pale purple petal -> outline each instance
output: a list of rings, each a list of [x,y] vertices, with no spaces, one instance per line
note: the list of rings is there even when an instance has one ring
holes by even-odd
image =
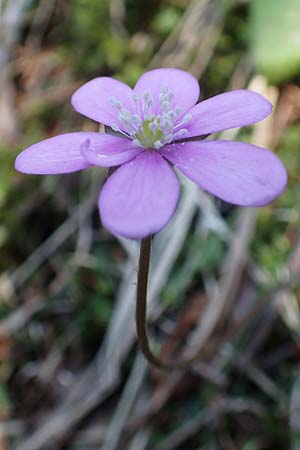
[[[199,141],[176,144],[166,146],[161,153],[188,177],[205,190],[226,201],[235,204],[245,206],[262,206],[269,203],[282,193],[286,185],[287,179],[286,171],[280,160],[271,152],[265,149],[252,145],[240,142],[221,141]]]
[[[81,154],[88,163],[103,167],[109,167],[119,165],[129,161],[132,159],[144,150],[143,148],[133,145],[131,140],[114,136],[107,134],[99,134],[99,137],[93,143],[88,139],[81,145]]]
[[[133,160],[127,163],[122,166],[108,178],[101,191],[99,198],[99,209],[103,225],[114,234],[129,238],[140,239],[155,233],[162,229],[170,220],[176,208],[179,195],[179,182],[175,174],[166,161],[162,158],[158,152],[148,151],[144,151]]]
[[[75,110],[81,114],[100,123],[111,127],[114,124],[118,124],[117,118],[118,114],[117,110],[113,106],[111,102],[111,96],[122,103],[123,107],[133,114],[135,111],[135,104],[133,98],[133,90],[125,84],[119,81],[109,77],[98,77],[86,83],[75,92],[72,97],[71,102]]]
[[[19,154],[16,159],[15,167],[18,171],[29,174],[38,174],[42,175],[51,174],[57,174],[75,172],[90,166],[90,164],[81,154],[80,150],[83,142],[90,140],[91,145],[96,145],[99,140],[101,141],[101,134],[94,132],[76,132],[55,136],[34,144]]]
[[[175,109],[177,106],[181,108],[183,112],[192,107],[199,100],[200,88],[197,79],[189,73],[179,69],[173,68],[162,68],[149,71],[143,74],[137,82],[134,88],[134,91],[141,99],[144,92],[148,91],[152,94],[154,102],[154,113],[161,113],[161,108],[159,104],[159,96],[161,93],[163,87],[166,86],[173,92],[174,96],[170,103],[171,109]]]
[[[192,108],[188,113],[192,115],[192,119],[184,126],[188,131],[183,137],[189,137],[205,135],[233,128],[249,125],[257,122],[268,116],[272,111],[272,104],[261,95],[249,90],[237,90],[235,91],[223,93],[201,102]]]

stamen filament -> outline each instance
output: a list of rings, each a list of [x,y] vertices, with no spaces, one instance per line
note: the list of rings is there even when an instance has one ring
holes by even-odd
[[[110,97],[110,103],[118,113],[117,117],[120,127],[116,124],[112,124],[112,129],[133,140],[134,144],[144,148],[158,149],[171,142],[175,139],[187,133],[187,130],[181,127],[191,119],[191,114],[186,114],[179,123],[175,123],[182,113],[182,108],[178,106],[171,110],[171,101],[175,94],[169,89],[167,85],[163,85],[159,94],[160,114],[153,114],[152,109],[154,102],[151,92],[147,90],[143,92],[141,97],[134,92],[133,99],[135,106],[135,114],[126,109],[121,102],[114,97]],[[139,112],[139,101],[141,102],[140,107],[141,115]]]

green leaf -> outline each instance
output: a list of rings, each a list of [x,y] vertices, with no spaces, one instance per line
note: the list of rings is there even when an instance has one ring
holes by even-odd
[[[300,7],[299,0],[252,0],[250,8],[251,13],[250,28],[250,37],[253,54],[258,71],[265,75],[271,83],[277,83],[285,81],[300,73]]]

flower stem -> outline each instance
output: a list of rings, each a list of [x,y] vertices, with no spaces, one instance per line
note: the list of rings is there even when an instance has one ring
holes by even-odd
[[[147,330],[147,291],[151,249],[151,235],[141,241],[140,248],[139,266],[138,270],[137,287],[136,314],[136,323],[137,335],[140,348],[143,354],[150,364],[160,368],[165,368],[164,363],[158,358],[154,354],[151,350]]]
[[[196,360],[200,356],[197,354],[184,360],[173,362],[166,362],[155,355],[151,349],[147,329],[147,292],[149,268],[151,252],[151,235],[141,241],[138,273],[137,282],[136,318],[136,327],[139,346],[141,351],[150,364],[154,365],[158,368],[167,370],[170,369],[184,369]]]

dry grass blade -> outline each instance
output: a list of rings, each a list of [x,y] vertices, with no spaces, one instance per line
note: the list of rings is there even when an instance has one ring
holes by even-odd
[[[24,261],[10,276],[11,282],[15,289],[20,288],[25,281],[30,277],[35,270],[56,251],[61,244],[65,242],[68,237],[76,231],[80,224],[80,218],[83,214],[87,215],[92,211],[95,206],[96,193],[98,190],[99,180],[95,178],[92,183],[90,192],[86,199],[80,204],[65,222],[59,227]]]
[[[123,391],[117,407],[105,435],[102,450],[115,450],[118,445],[124,426],[127,422],[128,416],[134,403],[145,376],[147,367],[147,362],[139,355],[136,359],[131,372],[129,378]]]
[[[220,34],[223,22],[224,12],[222,2],[217,2],[214,0],[193,0],[190,4],[186,11],[182,20],[168,38],[154,57],[150,63],[150,67],[155,67],[160,66],[188,68],[196,76],[203,72],[210,58],[215,47],[217,38]],[[191,65],[187,56],[191,53],[192,47],[194,59]]]

